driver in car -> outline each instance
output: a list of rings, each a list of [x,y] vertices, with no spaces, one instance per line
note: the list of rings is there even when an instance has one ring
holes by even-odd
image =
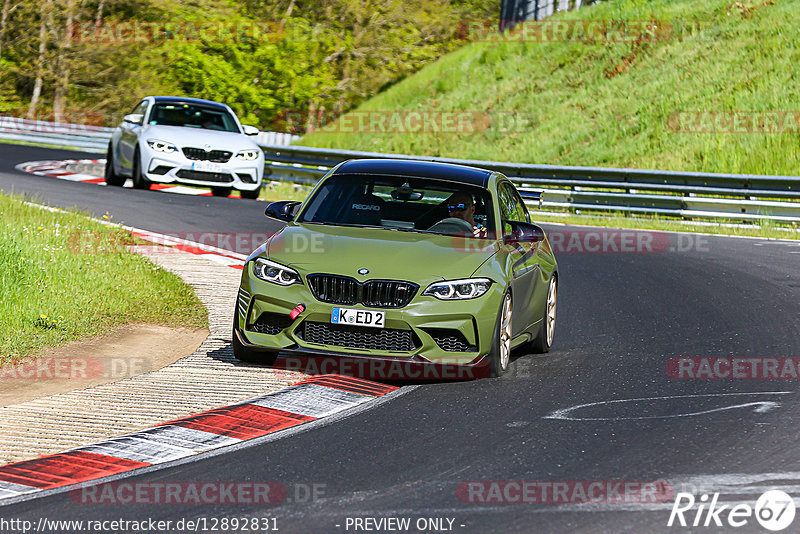
[[[484,238],[488,235],[485,228],[476,224],[474,220],[475,206],[473,198],[470,193],[462,192],[455,192],[447,201],[447,206],[449,217],[462,220],[469,224],[475,237]]]

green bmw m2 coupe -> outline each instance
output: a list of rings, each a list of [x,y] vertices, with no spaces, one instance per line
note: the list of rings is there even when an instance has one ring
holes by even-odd
[[[304,202],[277,201],[267,206],[266,215],[287,224],[250,255],[244,267],[233,324],[233,351],[238,360],[273,363],[280,352],[282,357],[305,356],[377,360],[391,363],[450,366],[469,371],[458,376],[500,376],[508,369],[512,349],[523,346],[529,351],[547,353],[553,341],[558,283],[557,263],[544,231],[533,223],[519,192],[503,174],[472,167],[425,161],[374,159],[342,162],[325,175]],[[420,378],[409,371],[407,378]]]

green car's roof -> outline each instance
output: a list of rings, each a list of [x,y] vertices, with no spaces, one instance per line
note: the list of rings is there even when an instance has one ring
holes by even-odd
[[[384,159],[363,159],[348,161],[340,165],[333,174],[337,175],[346,174],[361,174],[411,177],[426,178],[486,187],[493,172],[479,168],[446,163],[414,160]]]

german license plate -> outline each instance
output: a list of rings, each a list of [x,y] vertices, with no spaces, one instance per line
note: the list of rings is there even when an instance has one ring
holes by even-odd
[[[196,161],[192,163],[193,170],[212,172],[219,172],[223,169],[221,165],[216,163],[204,161]]]
[[[336,324],[343,324],[355,326],[363,326],[380,328],[384,328],[385,318],[385,312],[381,311],[340,308],[336,307],[332,309],[331,319],[331,323]]]

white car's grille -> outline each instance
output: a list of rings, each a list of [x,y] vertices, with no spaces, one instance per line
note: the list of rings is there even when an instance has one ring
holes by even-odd
[[[186,157],[191,160],[198,160],[225,163],[229,161],[233,152],[221,150],[212,150],[208,151],[202,148],[188,147],[183,147],[183,152]]]

